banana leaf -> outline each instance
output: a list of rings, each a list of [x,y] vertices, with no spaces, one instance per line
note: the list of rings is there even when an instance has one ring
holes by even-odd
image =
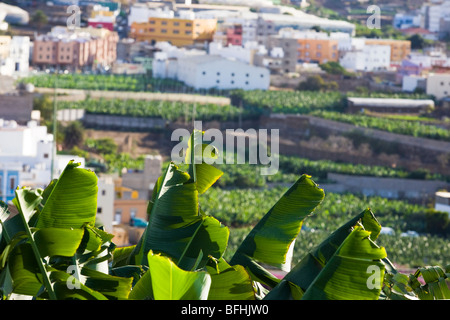
[[[369,238],[370,233],[358,225],[344,241],[330,260],[311,284],[302,296],[302,300],[378,300],[382,288],[381,284],[383,283],[385,266],[382,261],[386,256],[386,252],[384,248],[378,246]],[[367,271],[374,267],[378,272],[373,276]]]
[[[440,266],[430,266],[418,268],[414,275],[410,275],[409,280],[410,284],[414,291],[418,296],[422,300],[446,300],[450,299],[450,291],[449,287],[450,283],[450,265],[443,270]],[[421,275],[426,284],[422,284],[418,280]]]
[[[258,223],[251,231],[243,241],[230,261],[231,266],[239,264],[245,267],[262,282],[272,287],[278,283],[278,279],[270,274],[265,268],[261,266],[261,263],[279,267],[285,270],[289,270],[291,263],[289,253],[292,248],[293,243],[300,231],[304,219],[313,212],[316,207],[320,204],[324,197],[324,192],[306,175],[302,175],[297,181],[280,199]]]
[[[66,228],[72,228],[77,229],[82,227],[86,224],[94,225],[97,211],[97,194],[98,190],[97,183],[97,178],[94,172],[86,169],[78,168],[79,164],[70,161],[62,173],[57,181],[53,183],[44,190],[45,200],[45,204],[40,213],[36,227],[41,228],[49,227]]]
[[[349,235],[357,223],[361,222],[365,229],[370,232],[370,236],[371,240],[375,240],[381,230],[381,226],[370,209],[366,209],[343,225],[335,231],[321,243],[305,255],[295,267],[284,277],[279,286],[275,287],[265,298],[270,300],[283,299],[288,296],[292,299],[291,288],[293,286],[282,284],[286,281],[298,287],[304,292],[308,289],[311,284],[318,276],[322,270],[334,255],[343,242]]]
[[[208,297],[208,300],[255,300],[255,292],[252,281],[250,276],[243,266],[239,265],[231,266],[222,258],[217,261],[211,259],[206,269],[211,277],[211,286]]]
[[[154,254],[150,251],[147,257],[149,268],[146,273],[138,282],[134,287],[130,294],[130,299],[137,300],[147,299],[162,300],[203,300],[207,299],[211,283],[211,276],[205,271],[186,271],[180,268],[169,258],[158,254]]]

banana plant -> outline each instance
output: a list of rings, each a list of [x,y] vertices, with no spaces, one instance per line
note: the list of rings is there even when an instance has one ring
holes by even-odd
[[[2,297],[7,298],[16,294],[28,296],[37,299],[60,299],[85,297],[100,299],[112,299],[127,298],[131,285],[130,279],[116,277],[98,271],[100,265],[106,263],[114,246],[111,240],[114,236],[95,227],[95,222],[97,207],[97,176],[89,170],[78,168],[79,164],[70,161],[59,178],[54,180],[44,189],[17,188],[13,202],[17,214],[12,214],[6,205],[1,206],[1,259],[0,272]]]
[[[197,139],[203,133],[194,131],[190,138],[186,152],[186,166],[170,163],[156,184],[148,206],[148,224],[139,242],[133,246],[119,248],[114,245],[112,235],[95,226],[97,199],[97,178],[94,173],[70,162],[59,178],[53,181],[44,189],[18,188],[13,203],[14,213],[4,203],[0,207],[0,290],[2,299],[8,299],[17,294],[37,299],[79,299],[83,300],[154,299],[266,300],[281,299],[317,300],[323,299],[450,299],[448,286],[450,267],[423,267],[410,276],[399,273],[388,259],[388,250],[375,244],[382,228],[371,209],[364,210],[339,228],[292,267],[292,250],[305,219],[313,214],[324,198],[324,191],[307,175],[302,175],[280,198],[248,234],[229,261],[223,258],[228,245],[229,229],[202,210],[199,199],[222,175],[222,171],[205,162],[205,158],[217,157],[217,150]],[[287,273],[281,280],[272,273],[273,268],[283,269]]]

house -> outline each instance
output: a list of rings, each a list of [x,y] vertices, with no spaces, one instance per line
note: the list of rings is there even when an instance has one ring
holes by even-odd
[[[390,53],[391,47],[386,45],[363,45],[361,49],[354,49],[346,51],[341,52],[340,55],[339,62],[341,66],[347,69],[355,71],[364,71],[369,72],[383,70],[388,70],[390,67]]]
[[[404,75],[402,81],[402,91],[407,92],[413,92],[417,90],[418,89],[423,90],[424,93],[426,90],[426,85],[427,79],[425,76],[411,75]]]
[[[30,38],[26,36],[0,36],[0,75],[17,76],[25,76],[28,74],[29,68],[30,44],[31,46]]]
[[[14,192],[18,185],[39,188],[43,188],[47,186],[53,178],[58,177],[62,172],[71,159],[79,163],[84,167],[84,158],[67,155],[55,155],[53,152],[53,135],[47,133],[47,126],[37,126],[36,121],[29,121],[26,126],[19,125],[16,121],[12,120],[8,121],[0,119],[0,199],[7,202],[14,198]]]
[[[235,61],[214,55],[210,55],[200,56],[183,57],[178,60],[177,79],[196,89],[211,89],[209,88],[226,89],[261,90],[268,90],[270,83],[270,73],[268,69],[261,67],[253,66],[239,61]]]
[[[408,57],[411,52],[411,42],[408,40],[385,39],[371,39],[367,38],[364,43],[367,45],[377,45],[390,46],[391,48],[390,53],[391,51],[390,62],[400,62]]]
[[[433,95],[437,99],[441,99],[450,96],[450,73],[430,73],[427,78],[426,93],[429,95]]]
[[[283,48],[282,49],[284,53],[282,63],[285,73],[296,72],[298,62],[299,63],[324,63],[330,61],[338,62],[339,58],[338,40],[331,38],[327,33],[311,31],[300,31],[290,28],[286,28],[279,31],[277,35],[269,36],[268,45],[269,50],[275,47]]]
[[[393,24],[394,28],[399,29],[405,29],[417,27],[420,27],[421,23],[421,17],[420,13],[411,12],[409,13],[396,13],[393,20]]]

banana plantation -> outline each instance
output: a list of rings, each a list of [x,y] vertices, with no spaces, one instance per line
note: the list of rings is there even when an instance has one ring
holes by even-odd
[[[234,205],[240,208],[249,207],[262,212],[254,225],[244,229],[240,241],[230,246],[230,228],[221,222],[219,212],[226,217],[225,209],[216,209],[218,219],[211,214],[211,206],[205,205],[205,201],[214,184],[220,180],[223,171],[198,159],[199,153],[203,153],[203,146],[194,144],[193,134],[186,155],[187,165],[181,167],[169,162],[155,185],[151,199],[148,204],[148,224],[137,245],[118,247],[113,243],[113,235],[106,232],[96,221],[98,185],[95,173],[71,161],[57,180],[52,180],[44,190],[23,187],[16,190],[13,206],[2,204],[0,214],[0,299],[67,300],[272,300],[427,300],[450,299],[450,265],[423,265],[410,274],[405,274],[396,269],[389,255],[389,247],[381,245],[381,226],[375,209],[361,205],[357,214],[344,217],[339,225],[313,245],[303,240],[305,223],[317,215],[327,215],[332,219],[342,211],[333,212],[333,206],[329,206],[327,212],[318,209],[327,197],[326,190],[321,189],[309,175],[303,174],[289,187],[280,191],[276,201],[265,208],[252,203]],[[308,247],[298,259],[293,259],[296,246]]]

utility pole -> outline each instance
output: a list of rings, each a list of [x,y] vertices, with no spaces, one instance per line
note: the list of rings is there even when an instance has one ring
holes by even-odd
[[[56,154],[57,134],[57,107],[56,100],[57,96],[56,92],[57,86],[57,73],[55,73],[54,85],[54,89],[53,110],[53,120],[53,139],[52,150],[51,171],[51,182],[54,178],[54,174],[55,160]]]

